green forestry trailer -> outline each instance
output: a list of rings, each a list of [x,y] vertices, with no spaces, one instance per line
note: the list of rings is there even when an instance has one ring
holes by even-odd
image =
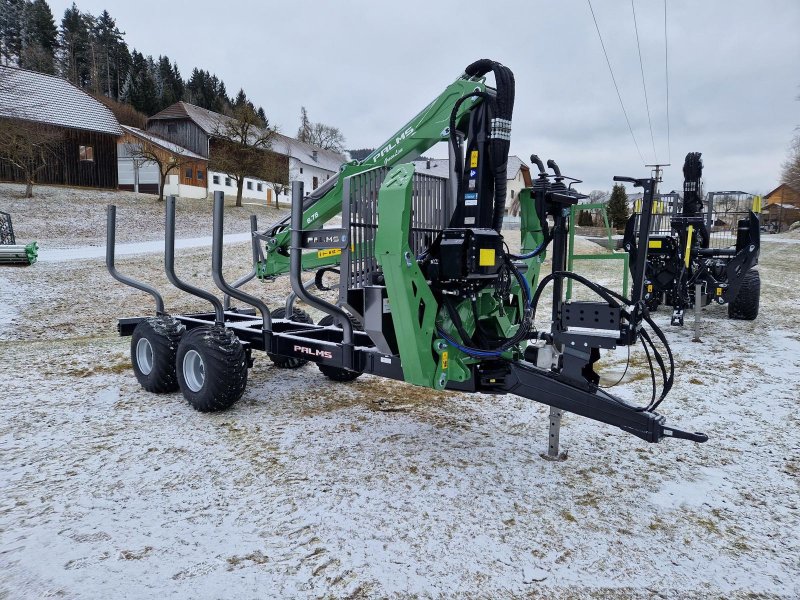
[[[210,302],[212,313],[169,315],[157,289],[119,273],[114,264],[115,206],[108,209],[107,267],[114,278],[152,295],[156,303],[155,316],[122,318],[117,326],[121,335],[130,336],[133,370],[144,389],[155,393],[180,390],[191,405],[201,411],[222,410],[234,404],[244,393],[253,350],[265,351],[279,368],[298,368],[312,361],[327,377],[344,383],[366,373],[430,388],[494,394],[512,393],[617,427],[652,443],[668,437],[704,442],[708,436],[671,427],[656,410],[673,385],[673,361],[666,339],[648,316],[640,285],[628,299],[566,269],[570,207],[584,197],[569,186],[552,160],[547,163],[552,175],[535,155],[539,173],[531,188],[521,191],[521,250],[513,254],[502,237],[506,192],[506,171],[514,98],[514,76],[506,66],[486,59],[473,63],[433,101],[364,160],[343,165],[337,177],[305,196],[301,182],[293,182],[291,215],[261,232],[252,219],[254,270],[231,285],[224,278],[222,242],[224,197],[215,193],[211,274],[224,299],[178,278],[174,266],[175,198],[168,198],[166,206],[165,264],[167,277],[177,288]],[[647,345],[662,371],[662,391],[638,406],[602,390],[594,366],[602,350],[641,342]],[[242,283],[257,276],[267,281],[288,273],[293,291],[284,304],[271,310],[262,300],[239,289]],[[412,161],[441,141],[449,146],[449,178],[417,172]],[[598,296],[595,302],[564,301],[564,282],[569,279],[586,286]],[[552,304],[540,330],[533,321],[547,286],[552,286]],[[336,301],[315,292],[326,288],[323,275],[334,271],[340,276]],[[617,178],[644,187],[646,208],[652,206],[653,180]],[[553,272],[540,279],[539,270],[547,248],[552,247]],[[297,299],[326,315],[318,323],[294,304]],[[250,309],[230,309],[229,297],[249,305]],[[328,221],[341,215],[341,226],[323,227]],[[635,267],[643,272],[647,255],[643,253]],[[489,73],[494,75],[494,88],[485,83]],[[641,235],[649,235],[645,218]]]

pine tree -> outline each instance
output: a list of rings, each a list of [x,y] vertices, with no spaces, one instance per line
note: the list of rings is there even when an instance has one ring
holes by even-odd
[[[117,98],[119,94],[119,82],[125,74],[119,72],[120,68],[127,70],[128,61],[123,60],[128,51],[122,32],[118,28],[115,21],[105,9],[98,18],[93,20],[93,27],[91,33],[91,43],[95,60],[95,68],[93,72],[93,88],[96,93],[101,93],[109,97]]]
[[[7,65],[17,65],[19,60],[22,49],[22,35],[24,28],[24,12],[26,4],[25,0],[0,0],[0,63]]]
[[[301,121],[296,137],[299,141],[309,143],[311,140],[311,124],[305,106],[301,106]]]
[[[621,229],[625,227],[629,214],[627,194],[624,185],[620,184],[614,184],[612,191],[607,207],[608,216],[614,228]]]
[[[19,59],[19,67],[50,74],[55,74],[55,55],[58,34],[54,19],[46,0],[35,0],[24,4],[20,54]]]
[[[159,111],[181,100],[184,94],[184,83],[181,78],[176,64],[170,62],[168,56],[160,56],[158,60],[158,71],[160,83],[160,100]]]
[[[90,31],[89,24],[91,17],[80,12],[74,2],[71,7],[65,10],[59,33],[60,65],[62,76],[77,86],[83,88],[89,87],[91,80],[91,70]]]
[[[160,103],[157,93],[157,89],[152,72],[155,64],[151,57],[145,57],[135,49],[131,55],[131,66],[123,90],[122,100],[129,103],[137,110],[149,116],[158,112]]]
[[[578,214],[577,225],[583,227],[589,227],[593,226],[593,219],[590,211],[586,210],[580,210]]]

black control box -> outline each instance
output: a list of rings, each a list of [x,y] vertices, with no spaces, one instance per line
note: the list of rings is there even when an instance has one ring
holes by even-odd
[[[503,258],[503,237],[493,229],[481,229],[460,228],[443,230],[439,251],[438,278],[442,281],[460,281],[492,278],[496,276],[502,264]]]

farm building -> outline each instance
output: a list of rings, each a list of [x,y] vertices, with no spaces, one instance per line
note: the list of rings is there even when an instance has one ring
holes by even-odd
[[[23,163],[38,163],[32,177],[36,183],[56,184],[113,189],[117,187],[117,140],[123,133],[116,118],[107,107],[67,81],[58,77],[11,67],[0,66],[0,146],[0,181],[25,181]],[[9,140],[15,138],[29,144],[27,148],[13,147]]]
[[[165,195],[176,195],[187,198],[205,198],[207,194],[207,173],[208,159],[198,154],[153,134],[134,127],[122,125],[124,133],[118,144],[118,167],[119,189],[147,193],[158,194],[162,188]]]
[[[148,119],[147,131],[169,140],[205,158],[212,158],[217,133],[222,123],[230,117],[184,102],[177,102]],[[278,133],[272,143],[272,152],[284,159],[289,180],[302,180],[307,191],[313,190],[338,172],[339,167],[347,160],[344,155],[314,147]],[[270,182],[255,178],[246,178],[243,190],[243,198],[272,202],[275,198],[275,186]],[[211,170],[207,175],[207,192],[222,191],[229,195],[235,193],[235,182],[229,175]],[[282,189],[280,199],[288,202],[288,189]]]
[[[782,184],[763,197],[764,203],[762,210],[762,224],[771,229],[777,231],[784,231],[793,223],[800,220],[800,193],[787,184]]]

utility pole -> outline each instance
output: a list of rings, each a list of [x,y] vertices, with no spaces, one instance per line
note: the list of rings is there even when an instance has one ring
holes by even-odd
[[[652,167],[653,177],[655,181],[654,197],[658,195],[659,185],[662,181],[662,177],[663,167],[670,166],[672,165],[669,163],[665,163],[661,164],[654,164],[644,165],[647,167]]]

